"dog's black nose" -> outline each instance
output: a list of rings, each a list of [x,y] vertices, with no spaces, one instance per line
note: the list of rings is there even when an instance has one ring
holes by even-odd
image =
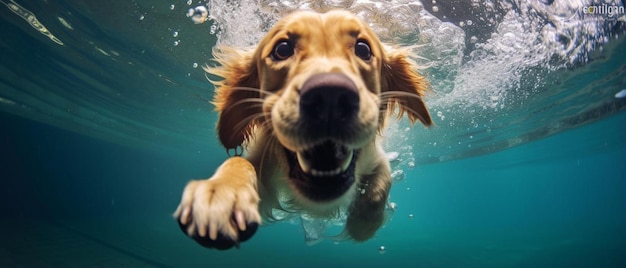
[[[336,73],[321,73],[312,76],[304,83],[300,90],[300,113],[305,121],[320,126],[345,122],[353,119],[357,115],[359,108],[359,97],[357,87],[351,79],[344,74]]]

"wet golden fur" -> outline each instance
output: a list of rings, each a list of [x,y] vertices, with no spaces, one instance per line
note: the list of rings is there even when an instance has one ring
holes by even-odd
[[[259,43],[255,50],[245,51],[229,48],[220,48],[215,54],[220,67],[206,69],[209,73],[224,78],[217,83],[214,103],[219,114],[217,128],[220,141],[230,152],[246,150],[245,156],[234,156],[227,159],[210,179],[190,182],[184,191],[181,202],[174,215],[184,227],[187,234],[217,240],[219,234],[237,241],[238,232],[246,229],[246,223],[261,222],[261,218],[273,219],[275,209],[302,212],[315,217],[332,217],[340,210],[346,211],[348,215],[344,234],[348,237],[360,241],[371,238],[384,221],[384,210],[391,184],[389,163],[381,147],[380,135],[386,116],[398,111],[398,117],[406,115],[411,122],[421,121],[425,126],[433,123],[422,98],[428,87],[426,80],[416,72],[405,50],[386,48],[367,25],[350,13],[342,11],[332,11],[324,14],[309,12],[296,12],[280,20]],[[285,149],[296,152],[318,141],[320,137],[311,137],[297,128],[296,123],[300,120],[298,108],[299,89],[308,78],[318,73],[341,73],[350,78],[357,87],[360,100],[357,119],[352,128],[344,131],[352,133],[340,142],[348,147],[360,150],[355,169],[355,184],[339,199],[322,203],[310,200],[299,193],[288,179],[289,164],[285,157]],[[290,40],[296,44],[294,55],[285,60],[277,61],[269,57],[275,44],[281,40]],[[371,45],[372,60],[364,60],[356,56],[354,46],[358,39]]]

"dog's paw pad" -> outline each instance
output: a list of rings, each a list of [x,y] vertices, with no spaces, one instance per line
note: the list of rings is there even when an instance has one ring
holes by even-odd
[[[182,231],[201,245],[208,248],[227,249],[237,246],[254,235],[261,221],[258,209],[259,198],[253,186],[248,184],[234,184],[223,181],[209,180],[191,181],[184,190],[181,203],[174,214]]]
[[[246,224],[245,231],[238,230],[238,239],[234,239],[227,235],[217,232],[217,238],[214,240],[208,236],[201,236],[196,232],[189,236],[193,239],[199,244],[205,247],[210,248],[214,248],[220,250],[224,250],[229,249],[233,247],[238,247],[239,243],[246,241],[254,235],[258,228],[259,224],[258,222],[250,222]],[[183,224],[179,221],[179,226],[183,232],[187,233],[188,226]]]

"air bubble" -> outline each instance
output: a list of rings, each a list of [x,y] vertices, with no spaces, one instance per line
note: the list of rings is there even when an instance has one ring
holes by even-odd
[[[401,170],[396,170],[392,171],[390,175],[393,180],[398,181],[404,180],[405,176],[404,171],[400,169]]]
[[[393,202],[390,202],[388,205],[390,210],[395,211],[397,208],[397,203]]]
[[[208,19],[208,11],[206,7],[204,6],[198,6],[195,8],[190,8],[187,12],[187,17],[191,17],[192,21],[196,24],[200,24],[206,22]]]

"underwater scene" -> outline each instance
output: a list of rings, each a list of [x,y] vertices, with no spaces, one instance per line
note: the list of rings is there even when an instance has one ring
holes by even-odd
[[[626,50],[624,1],[508,0],[504,1],[444,0],[409,1],[347,0],[204,0],[152,1],[0,0],[0,267],[494,267],[626,267]],[[263,223],[251,239],[229,250],[206,249],[184,234],[173,216],[188,181],[209,178],[229,156],[216,131],[218,116],[212,103],[214,88],[203,68],[214,63],[212,51],[218,45],[246,48],[254,47],[280,18],[296,10],[326,11],[336,9],[349,10],[365,21],[387,45],[409,49],[431,89],[424,98],[434,124],[428,128],[405,119],[388,118],[383,146],[391,166],[392,185],[383,226],[367,242],[341,241],[332,238],[343,231],[343,221],[316,222],[306,217]]]

